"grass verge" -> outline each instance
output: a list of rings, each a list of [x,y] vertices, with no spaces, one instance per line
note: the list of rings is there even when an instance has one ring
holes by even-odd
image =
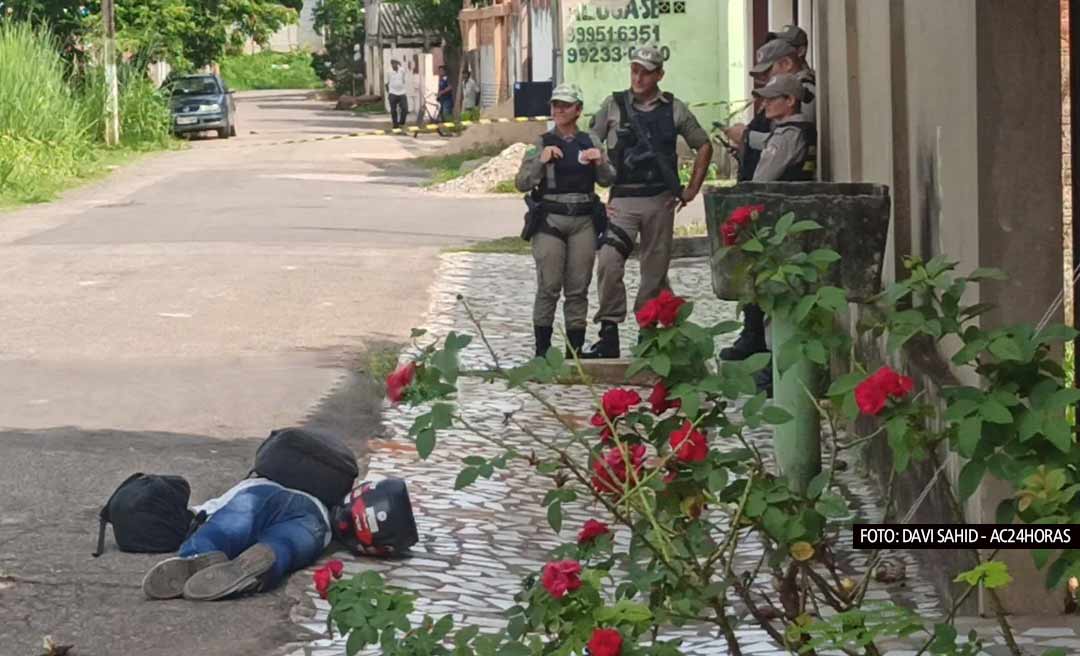
[[[499,154],[503,148],[498,145],[491,145],[476,148],[449,155],[420,157],[414,160],[417,165],[430,171],[432,176],[425,186],[433,186],[462,176],[461,166],[466,162],[485,157],[492,157]]]
[[[503,180],[498,183],[491,189],[491,193],[506,194],[515,194],[519,193],[516,187],[514,180]]]
[[[252,55],[238,55],[225,57],[221,63],[221,74],[229,88],[237,91],[291,89],[319,89],[324,87],[323,82],[316,76],[312,63],[312,55],[307,52],[279,53],[273,52],[262,52]]]
[[[520,255],[531,254],[531,244],[517,236],[511,236],[478,242],[460,247],[445,248],[445,252],[491,253],[511,254]]]
[[[384,104],[381,102],[371,102],[358,105],[350,110],[355,114],[362,115],[383,114],[387,113]]]

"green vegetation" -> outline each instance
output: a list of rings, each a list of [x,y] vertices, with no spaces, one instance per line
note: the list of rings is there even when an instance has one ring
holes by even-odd
[[[221,62],[221,74],[229,88],[236,91],[286,89],[318,89],[324,86],[322,82],[315,74],[312,64],[312,54],[307,52],[279,53],[267,51],[252,55],[227,56]]]
[[[384,114],[386,113],[386,109],[384,105],[381,101],[376,101],[362,104],[355,107],[351,110],[356,114],[361,115]]]
[[[446,252],[491,253],[518,254],[518,255],[531,254],[531,244],[517,236],[511,236],[473,243],[466,246],[446,249]]]
[[[414,160],[416,164],[432,171],[432,178],[426,185],[433,186],[454,179],[462,175],[461,167],[465,162],[486,157],[492,157],[502,152],[503,146],[496,144],[476,148],[449,155],[421,157]]]
[[[707,229],[706,224],[702,222],[676,226],[674,230],[674,235],[676,238],[695,237],[707,235]]]
[[[514,194],[519,193],[514,182],[516,181],[512,180],[504,180],[499,182],[491,189],[491,193],[506,194]]]
[[[8,207],[21,203],[47,201],[66,187],[104,172],[108,167],[129,159],[133,153],[166,147],[172,143],[170,118],[166,101],[156,92],[152,83],[133,65],[121,69],[121,92],[122,142],[120,148],[108,149],[103,144],[105,109],[103,73],[100,68],[89,68],[74,77],[56,54],[58,44],[47,31],[22,22],[0,21],[0,137],[0,206]]]
[[[358,62],[354,58],[354,46],[363,47],[365,36],[364,3],[356,0],[320,0],[316,5],[314,11],[314,28],[324,36],[326,52],[313,57],[313,69],[317,77],[322,80],[332,81],[335,89],[342,92],[351,91],[354,79],[354,74],[358,72]]]

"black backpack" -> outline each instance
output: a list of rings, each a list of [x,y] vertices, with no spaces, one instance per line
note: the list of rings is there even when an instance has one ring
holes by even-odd
[[[140,553],[164,553],[176,551],[192,529],[194,516],[188,507],[190,496],[190,486],[184,478],[177,476],[148,475],[137,472],[124,481],[113,493],[99,513],[100,522],[97,549],[92,556],[97,557],[104,553],[106,524],[111,523],[115,540],[121,551]]]
[[[328,508],[340,504],[351,489],[359,472],[355,454],[345,443],[335,436],[299,428],[286,428],[272,431],[268,438],[258,447],[252,472],[286,487],[306,492],[322,501]]]

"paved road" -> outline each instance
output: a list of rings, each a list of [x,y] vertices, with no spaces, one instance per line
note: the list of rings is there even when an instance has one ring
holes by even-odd
[[[326,136],[374,126],[370,121],[342,115],[295,92],[239,94],[239,139],[195,141],[188,150],[151,157],[54,203],[0,216],[0,300],[5,326],[0,332],[0,656],[35,654],[44,634],[78,645],[80,655],[259,654],[297,637],[285,620],[292,604],[285,593],[225,604],[145,603],[137,590],[142,574],[154,558],[111,553],[97,560],[89,558],[96,532],[95,512],[115,485],[133,470],[182,473],[192,480],[196,501],[219,492],[244,473],[258,440],[274,427],[304,421],[330,424],[349,433],[358,450],[378,428],[377,389],[362,372],[365,354],[384,344],[401,343],[427,310],[436,254],[447,245],[513,234],[520,219],[519,200],[446,199],[421,193],[406,158],[437,146],[437,138],[378,137],[286,146],[259,146],[285,138]]]

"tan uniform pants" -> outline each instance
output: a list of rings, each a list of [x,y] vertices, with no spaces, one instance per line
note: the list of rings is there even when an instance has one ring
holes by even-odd
[[[564,297],[564,317],[566,330],[583,330],[587,327],[588,291],[592,278],[595,253],[595,233],[590,216],[568,216],[550,213],[546,219],[549,225],[567,237],[566,241],[545,232],[537,232],[531,239],[532,250],[536,264],[537,280],[537,290],[534,305],[533,323],[537,326],[549,327],[553,325],[557,304],[561,293]]]
[[[667,275],[671,256],[674,222],[674,208],[671,203],[672,194],[668,192],[656,196],[646,197],[618,197],[609,202],[610,222],[620,228],[635,242],[640,235],[639,259],[641,279],[634,305],[635,311],[666,288],[670,288]],[[624,283],[625,259],[612,245],[606,244],[599,250],[597,267],[599,304],[594,320],[620,323],[625,320],[627,313],[626,289]]]

